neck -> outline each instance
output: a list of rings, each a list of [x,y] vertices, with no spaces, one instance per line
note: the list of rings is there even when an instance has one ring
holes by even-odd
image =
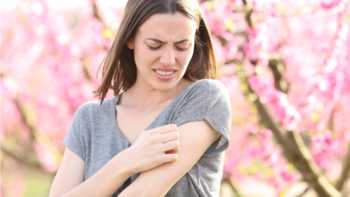
[[[176,87],[170,90],[166,91],[162,91],[147,87],[135,84],[135,85],[125,92],[123,93],[122,98],[121,105],[124,107],[132,108],[137,109],[143,111],[150,111],[157,107],[162,106],[168,103],[180,93],[189,83],[188,81],[182,80]]]

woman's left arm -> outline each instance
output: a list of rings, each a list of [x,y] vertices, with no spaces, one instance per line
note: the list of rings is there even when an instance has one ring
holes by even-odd
[[[160,166],[148,171],[141,173],[139,177],[120,194],[119,197],[156,197],[165,196],[166,194],[177,181],[182,177],[194,166],[209,147],[210,145],[218,139],[220,134],[217,132],[204,121],[197,121],[184,124],[179,127],[180,139],[180,144],[178,150],[178,159],[174,162],[168,163]]]

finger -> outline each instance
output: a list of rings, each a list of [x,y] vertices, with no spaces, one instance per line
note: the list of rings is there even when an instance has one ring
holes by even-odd
[[[178,159],[178,155],[177,153],[167,154],[166,155],[165,153],[161,155],[160,162],[163,163],[176,161]]]
[[[178,140],[179,138],[179,132],[175,131],[174,132],[170,132],[156,135],[153,135],[151,138],[151,142],[155,144],[161,143],[165,143],[171,141]]]
[[[166,143],[170,141],[178,140],[179,138],[179,132],[170,132],[162,134],[159,137],[159,141],[163,143]]]
[[[178,126],[175,124],[167,124],[166,126],[165,124],[163,128],[162,126],[162,132],[164,132],[178,130]]]
[[[171,141],[160,145],[158,150],[161,152],[165,152],[167,151],[174,150],[176,151],[178,149],[179,143],[178,141]]]

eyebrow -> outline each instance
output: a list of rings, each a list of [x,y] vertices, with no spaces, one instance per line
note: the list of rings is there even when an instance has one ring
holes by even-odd
[[[148,38],[145,40],[149,40],[152,41],[162,44],[168,43],[155,38]],[[180,44],[185,42],[190,40],[188,39],[182,39],[184,40],[176,41],[175,44]]]

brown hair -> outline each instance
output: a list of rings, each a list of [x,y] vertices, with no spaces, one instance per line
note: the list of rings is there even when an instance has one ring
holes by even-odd
[[[195,41],[194,52],[184,76],[185,79],[192,81],[205,78],[214,78],[216,75],[216,63],[210,33],[200,11],[198,3],[194,0],[128,0],[125,10],[124,15],[113,43],[106,56],[103,62],[102,77],[102,83],[94,93],[102,102],[110,88],[114,90],[114,95],[118,95],[123,90],[125,91],[132,87],[136,81],[137,73],[133,52],[127,46],[127,42],[134,37],[139,27],[150,17],[155,14],[168,13],[174,14],[174,13],[178,12],[196,21],[198,25]]]

